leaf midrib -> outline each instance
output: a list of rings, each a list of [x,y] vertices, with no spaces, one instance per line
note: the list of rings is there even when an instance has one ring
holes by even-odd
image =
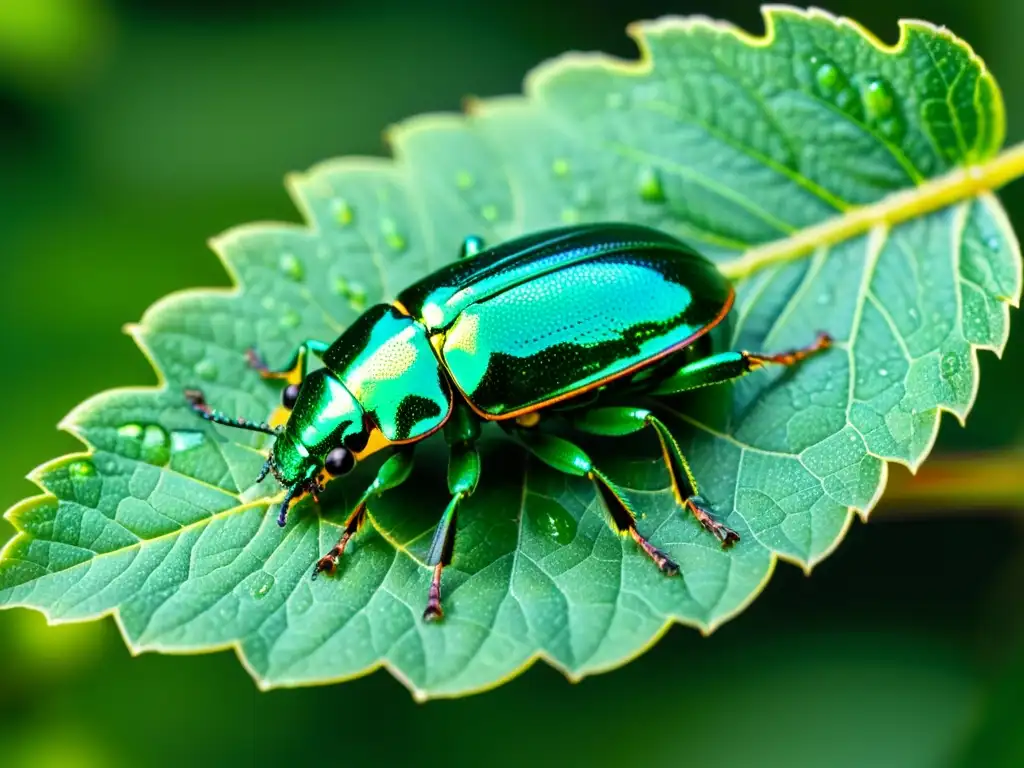
[[[917,186],[898,191],[884,197],[875,203],[858,207],[782,238],[751,249],[741,256],[721,263],[719,267],[726,276],[734,280],[743,279],[768,266],[797,259],[820,247],[832,245],[866,233],[877,226],[889,227],[996,189],[1024,175],[1024,143],[1018,143],[983,163],[960,167]]]

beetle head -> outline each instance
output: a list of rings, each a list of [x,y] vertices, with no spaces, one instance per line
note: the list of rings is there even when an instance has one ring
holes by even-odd
[[[188,390],[185,394],[195,412],[207,420],[233,427],[266,433],[276,437],[269,456],[256,480],[261,483],[269,474],[288,490],[277,520],[283,527],[291,503],[306,493],[317,494],[322,488],[323,476],[333,477],[347,473],[355,466],[357,453],[366,447],[370,433],[362,408],[340,381],[327,370],[322,369],[307,375],[297,393],[286,389],[284,396],[292,411],[285,426],[276,428],[226,416],[208,407],[201,392]]]

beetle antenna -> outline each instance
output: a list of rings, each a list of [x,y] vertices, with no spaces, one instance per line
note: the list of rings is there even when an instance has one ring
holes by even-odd
[[[226,426],[277,436],[279,432],[265,423],[255,423],[242,418],[233,418],[213,409],[208,405],[202,392],[195,390],[186,390],[184,394],[194,412],[208,421]]]

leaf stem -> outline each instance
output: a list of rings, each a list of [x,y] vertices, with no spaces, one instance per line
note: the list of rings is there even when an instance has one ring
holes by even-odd
[[[1024,450],[1016,449],[973,454],[938,456],[925,463],[916,475],[894,467],[880,507],[881,515],[886,519],[926,516],[955,516],[978,511],[997,511],[1005,513],[1023,513],[1024,507]]]
[[[986,162],[960,168],[916,186],[889,195],[875,203],[857,208],[800,231],[791,236],[759,246],[720,266],[721,271],[730,279],[737,280],[773,264],[794,260],[820,247],[834,244],[865,233],[877,227],[887,228],[899,223],[998,188],[1024,175],[1024,143],[1018,143]]]

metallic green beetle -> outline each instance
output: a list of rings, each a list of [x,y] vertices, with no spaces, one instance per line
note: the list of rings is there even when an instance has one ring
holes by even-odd
[[[273,434],[276,439],[258,482],[271,473],[287,490],[277,521],[284,527],[290,505],[306,492],[316,497],[326,479],[348,473],[357,462],[382,449],[390,454],[348,517],[338,544],[316,564],[313,575],[334,570],[349,541],[363,523],[367,498],[401,484],[411,473],[413,445],[442,428],[451,450],[448,477],[451,498],[435,531],[427,560],[434,569],[424,619],[441,619],[441,573],[452,557],[458,505],[476,489],[482,466],[475,446],[482,422],[494,421],[520,440],[537,458],[559,471],[593,480],[619,534],[628,534],[665,574],[678,574],[678,566],[637,531],[634,514],[624,493],[577,445],[536,427],[544,418],[559,416],[581,431],[606,436],[626,435],[650,427],[659,439],[677,499],[726,547],[740,537],[714,518],[673,435],[650,409],[621,403],[644,396],[657,408],[657,397],[733,379],[767,363],[792,365],[831,343],[824,333],[808,346],[774,356],[726,350],[734,290],[712,263],[673,237],[650,228],[626,224],[589,224],[537,232],[484,251],[480,238],[467,237],[459,259],[401,292],[393,303],[373,305],[332,344],[311,340],[302,344],[286,370],[270,371],[253,352],[249,361],[266,378],[290,379],[282,399],[291,416],[280,428],[228,417],[210,408],[198,390],[185,393],[196,412],[212,422]],[[307,374],[308,355],[320,356],[325,367]]]

